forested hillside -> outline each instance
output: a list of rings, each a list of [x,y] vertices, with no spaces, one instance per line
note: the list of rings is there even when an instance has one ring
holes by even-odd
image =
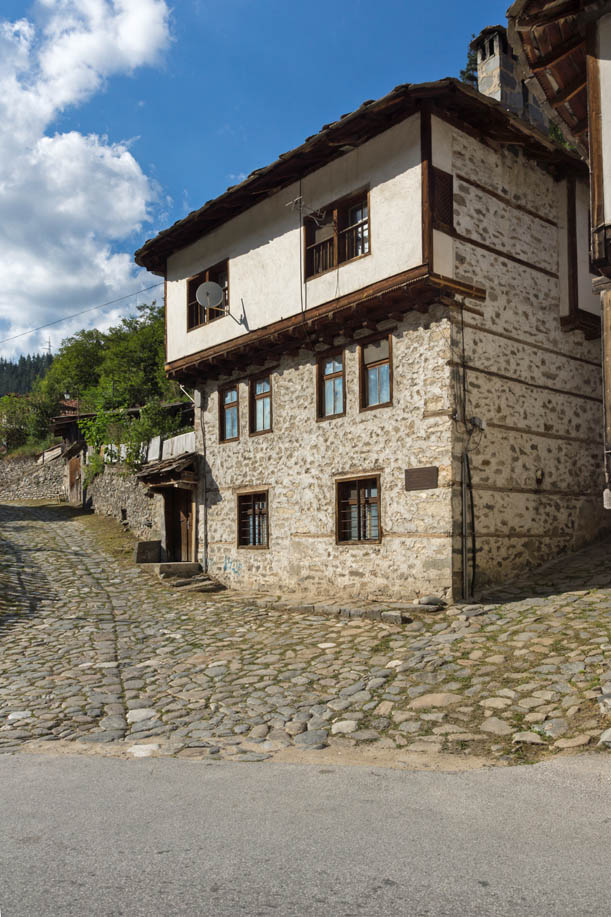
[[[45,374],[52,362],[53,358],[51,354],[33,354],[35,355],[20,356],[18,360],[7,360],[0,357],[0,397],[10,393],[21,394],[27,394],[31,391],[37,378]]]
[[[33,380],[27,388],[16,388],[14,384],[0,390],[0,446],[9,451],[30,447],[34,451],[48,444],[50,420],[65,410],[64,401],[77,402],[79,413],[94,412],[106,421],[110,412],[116,415],[127,408],[147,406],[146,417],[154,417],[157,425],[165,423],[164,416],[156,411],[155,406],[168,401],[185,400],[178,385],[166,378],[164,371],[164,306],[154,303],[139,307],[137,316],[123,319],[120,324],[104,332],[94,329],[81,331],[63,341],[52,361],[47,357],[25,357],[16,363],[18,369],[22,362],[26,368],[36,359],[46,361],[38,373],[33,372]]]

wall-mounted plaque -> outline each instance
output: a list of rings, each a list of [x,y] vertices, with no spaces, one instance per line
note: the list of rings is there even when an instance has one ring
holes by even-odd
[[[434,489],[438,487],[438,467],[434,466],[415,468],[405,470],[405,487],[407,491],[417,491],[421,490]]]

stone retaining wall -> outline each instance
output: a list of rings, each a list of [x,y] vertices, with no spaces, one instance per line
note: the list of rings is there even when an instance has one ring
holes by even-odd
[[[159,495],[149,495],[144,485],[138,482],[132,473],[127,472],[123,466],[106,465],[103,473],[97,476],[87,487],[85,497],[85,506],[98,514],[110,516],[126,524],[130,531],[143,540],[155,540],[161,538],[161,530],[163,506],[163,498]]]
[[[5,459],[0,461],[0,501],[59,500],[64,499],[63,477],[64,463],[62,459],[56,459],[44,465],[38,465],[33,457],[23,459]]]

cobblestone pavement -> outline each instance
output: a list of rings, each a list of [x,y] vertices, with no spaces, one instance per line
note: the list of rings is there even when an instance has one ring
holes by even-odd
[[[537,572],[537,577],[500,592],[485,605],[458,606],[402,626],[362,619],[328,618],[261,606],[234,594],[181,594],[135,567],[122,565],[103,551],[83,516],[63,506],[0,505],[0,749],[11,750],[33,742],[111,743],[140,756],[153,752],[259,760],[292,745],[304,749],[371,745],[375,748],[488,756],[503,761],[530,760],[568,749],[611,748],[611,551],[607,542]]]

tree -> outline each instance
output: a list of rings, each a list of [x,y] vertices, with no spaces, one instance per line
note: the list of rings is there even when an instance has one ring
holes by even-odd
[[[154,303],[138,307],[138,316],[123,319],[119,326],[109,329],[106,338],[103,357],[99,370],[98,403],[107,408],[122,406],[130,407],[143,405],[154,399],[180,397],[178,386],[167,379],[164,372],[165,349],[164,340],[164,308]]]
[[[477,53],[471,43],[468,48],[467,57],[467,62],[465,68],[460,71],[460,78],[462,82],[476,89],[478,88],[478,72]],[[472,39],[475,39],[475,35],[472,33]]]
[[[13,394],[0,398],[0,442],[10,451],[26,443],[28,436],[28,427],[30,411],[27,397]]]
[[[67,395],[71,398],[76,398],[86,406],[95,400],[95,394],[99,381],[99,370],[103,357],[105,336],[103,332],[94,329],[81,331],[63,341],[57,355],[49,369],[38,385],[33,390],[47,400],[54,401],[56,405]]]
[[[126,420],[117,414],[129,408],[153,405],[150,410],[139,414],[139,428],[130,422],[125,429],[121,442],[129,443],[146,439],[147,430],[156,430],[151,435],[166,432],[167,414],[159,415],[159,401],[184,400],[179,386],[165,377],[164,308],[154,302],[139,307],[136,316],[124,319],[105,333],[96,329],[80,331],[64,340],[44,376],[36,381],[30,395],[21,402],[25,425],[25,441],[22,433],[11,433],[11,448],[26,441],[34,447],[48,439],[50,420],[63,411],[62,401],[67,398],[78,400],[79,412],[116,412],[112,422],[125,426]],[[37,367],[36,358],[26,357],[17,366],[16,373],[32,374]]]
[[[53,360],[52,354],[21,355],[17,360],[8,360],[0,357],[0,397],[9,394],[25,394],[31,391],[37,379],[47,371]]]

